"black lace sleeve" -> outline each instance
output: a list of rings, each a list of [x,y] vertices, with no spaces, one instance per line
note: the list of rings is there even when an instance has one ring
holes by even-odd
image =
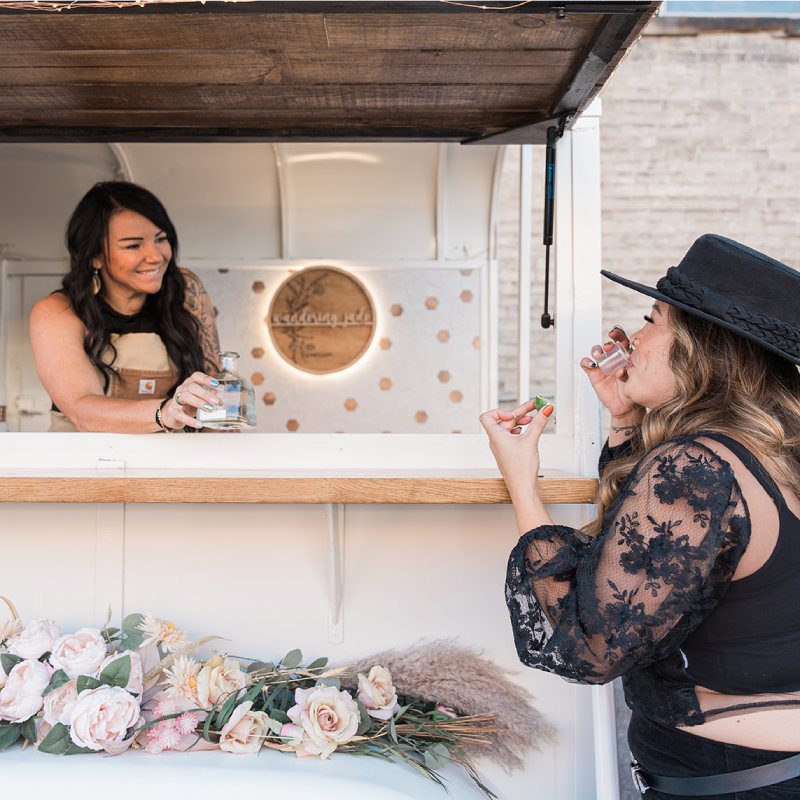
[[[639,462],[605,516],[603,529],[594,539],[565,526],[544,526],[524,534],[510,556],[505,590],[518,653],[524,663],[582,682],[604,683],[634,668],[653,664],[675,649],[715,606],[726,589],[749,540],[749,518],[730,465],[704,445],[689,437],[662,444]]]

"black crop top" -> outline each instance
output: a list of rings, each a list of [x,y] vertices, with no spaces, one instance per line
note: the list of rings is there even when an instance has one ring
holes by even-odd
[[[775,504],[779,514],[779,533],[776,545],[767,562],[753,574],[732,582],[725,594],[724,599],[688,637],[681,648],[688,661],[687,671],[698,684],[718,692],[729,694],[771,693],[800,691],[800,601],[800,521],[789,509],[777,485],[751,453],[739,443],[726,437],[716,435],[711,437],[728,447],[758,480]]]
[[[742,446],[714,435],[682,437],[666,442],[644,456],[629,474],[617,498],[604,514],[602,531],[593,538],[563,525],[542,526],[523,535],[509,558],[506,593],[518,654],[524,663],[582,682],[604,683],[621,675],[628,705],[645,718],[670,726],[695,726],[710,719],[772,707],[800,706],[800,666],[800,615],[787,599],[800,590],[797,550],[790,560],[784,558],[799,532],[797,519],[781,511],[780,543],[767,564],[747,579],[730,582],[750,539],[750,517],[731,465],[698,439],[715,438],[741,456]],[[753,457],[741,459],[748,468],[757,463]]]

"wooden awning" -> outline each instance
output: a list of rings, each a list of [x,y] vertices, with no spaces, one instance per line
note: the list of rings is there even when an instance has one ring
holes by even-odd
[[[79,2],[42,3],[49,11],[28,10],[32,4],[0,2],[0,141],[445,141],[507,143],[543,143],[547,127],[562,120],[567,124],[596,96],[656,11],[659,2],[463,2],[168,2],[89,9]]]

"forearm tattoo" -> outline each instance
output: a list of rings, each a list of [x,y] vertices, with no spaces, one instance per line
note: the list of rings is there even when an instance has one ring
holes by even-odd
[[[636,423],[635,424],[621,427],[611,426],[611,430],[612,432],[621,434],[626,437],[632,437],[640,428],[640,424]]]
[[[184,276],[186,283],[186,294],[185,307],[197,318],[201,331],[201,345],[205,359],[208,365],[207,369],[219,370],[218,354],[220,350],[220,346],[214,311],[211,301],[199,278],[191,272],[185,271]]]

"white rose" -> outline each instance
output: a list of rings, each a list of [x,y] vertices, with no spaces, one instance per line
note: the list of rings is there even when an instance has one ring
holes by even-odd
[[[217,656],[208,660],[196,677],[198,704],[203,708],[207,710],[211,709],[221,696],[236,692],[246,687],[248,682],[248,675],[242,671],[238,661]]]
[[[295,705],[287,712],[292,722],[302,727],[304,732],[302,750],[307,754],[318,755],[325,759],[341,744],[348,742],[356,734],[360,720],[360,714],[356,702],[348,693],[329,686],[320,685],[309,689],[295,689]]]
[[[395,712],[398,707],[398,701],[395,689],[391,682],[392,678],[391,673],[386,669],[380,666],[372,666],[368,676],[358,674],[358,683],[359,691],[358,698],[368,710],[369,716],[380,720],[388,720]]]
[[[74,679],[53,690],[44,696],[44,712],[43,721],[53,727],[58,723],[68,725],[71,712],[78,698],[77,687],[77,679]]]
[[[52,649],[54,643],[62,634],[62,629],[52,620],[46,619],[32,621],[18,634],[9,638],[6,644],[9,652],[19,656],[24,659],[37,659]]]
[[[50,683],[52,672],[48,666],[35,660],[26,660],[17,663],[8,675],[5,685],[0,692],[0,719],[16,723],[24,722],[39,712],[43,704],[43,692]]]
[[[75,633],[62,636],[54,642],[49,660],[55,669],[62,669],[71,680],[81,675],[93,676],[106,657],[106,644],[99,630],[92,628],[82,628]]]
[[[140,711],[138,701],[122,687],[101,686],[97,689],[82,691],[71,711],[69,722],[71,740],[75,745],[95,750],[116,750],[108,747],[113,743],[124,740],[130,727],[137,723]]]
[[[227,752],[239,754],[258,752],[269,730],[268,715],[263,712],[254,712],[250,710],[253,704],[250,700],[237,706],[228,722],[222,729],[220,733],[220,749]]]
[[[129,658],[131,667],[129,679],[127,684],[124,688],[129,692],[141,696],[143,692],[143,668],[140,655],[134,651],[128,651],[115,654],[106,658],[100,665],[94,677],[99,678],[104,669],[111,663],[124,658]]]

